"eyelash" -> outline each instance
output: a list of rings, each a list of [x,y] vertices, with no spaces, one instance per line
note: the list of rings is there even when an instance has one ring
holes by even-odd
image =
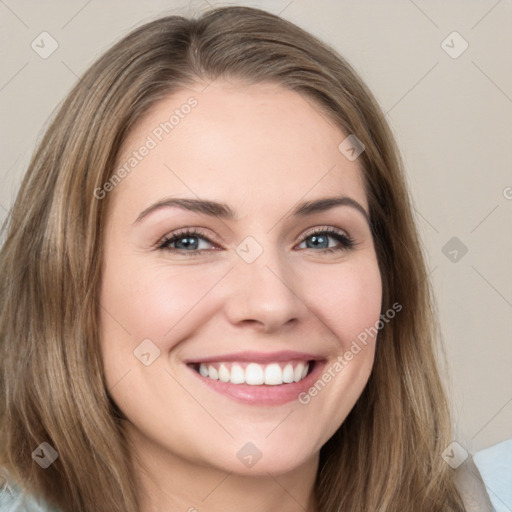
[[[189,228],[166,237],[158,243],[156,248],[174,253],[186,254],[190,256],[194,256],[210,249],[200,249],[192,251],[182,249],[170,248],[169,245],[187,237],[199,237],[214,245],[214,243],[201,231],[194,228]],[[305,234],[300,243],[302,244],[307,238],[317,235],[327,235],[337,240],[340,244],[340,246],[322,249],[321,253],[331,253],[353,249],[357,244],[351,237],[340,230],[328,227],[318,228]],[[314,250],[312,247],[306,249]]]

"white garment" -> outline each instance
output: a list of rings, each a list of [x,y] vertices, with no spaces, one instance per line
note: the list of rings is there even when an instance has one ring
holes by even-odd
[[[488,493],[496,512],[512,512],[512,438],[511,438],[481,451],[476,454],[473,459],[484,481]]]
[[[5,485],[0,491],[0,512],[59,512],[59,510],[49,506],[41,500],[38,500],[33,497],[23,493],[15,486],[11,486]]]

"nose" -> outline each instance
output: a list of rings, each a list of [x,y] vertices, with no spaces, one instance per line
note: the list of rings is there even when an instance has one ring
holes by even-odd
[[[266,250],[255,262],[248,263],[240,258],[235,263],[235,267],[230,273],[225,305],[225,311],[229,321],[235,326],[250,325],[262,332],[274,332],[286,325],[296,322],[308,311],[304,301],[297,289],[297,277],[288,263],[279,258],[275,251]]]

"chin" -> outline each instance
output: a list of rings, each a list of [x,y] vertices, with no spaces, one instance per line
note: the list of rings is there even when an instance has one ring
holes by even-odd
[[[312,446],[306,446],[303,439],[293,442],[287,442],[281,436],[272,441],[265,439],[241,442],[232,440],[228,449],[220,453],[207,455],[210,465],[215,459],[219,461],[218,468],[224,471],[243,476],[262,477],[282,475],[299,470],[306,464],[310,465],[312,460],[319,457],[319,450]]]

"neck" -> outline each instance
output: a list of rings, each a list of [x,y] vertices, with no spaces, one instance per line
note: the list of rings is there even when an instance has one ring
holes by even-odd
[[[138,435],[135,443],[131,442],[135,469],[141,490],[140,497],[140,512],[165,512],[172,510],[187,512],[237,512],[242,509],[246,512],[268,512],[268,510],[278,510],[282,512],[315,512],[314,497],[314,487],[320,454],[316,454],[300,466],[284,474],[259,473],[256,477],[249,474],[240,474],[217,467],[192,462],[151,443],[149,439],[141,440]]]

